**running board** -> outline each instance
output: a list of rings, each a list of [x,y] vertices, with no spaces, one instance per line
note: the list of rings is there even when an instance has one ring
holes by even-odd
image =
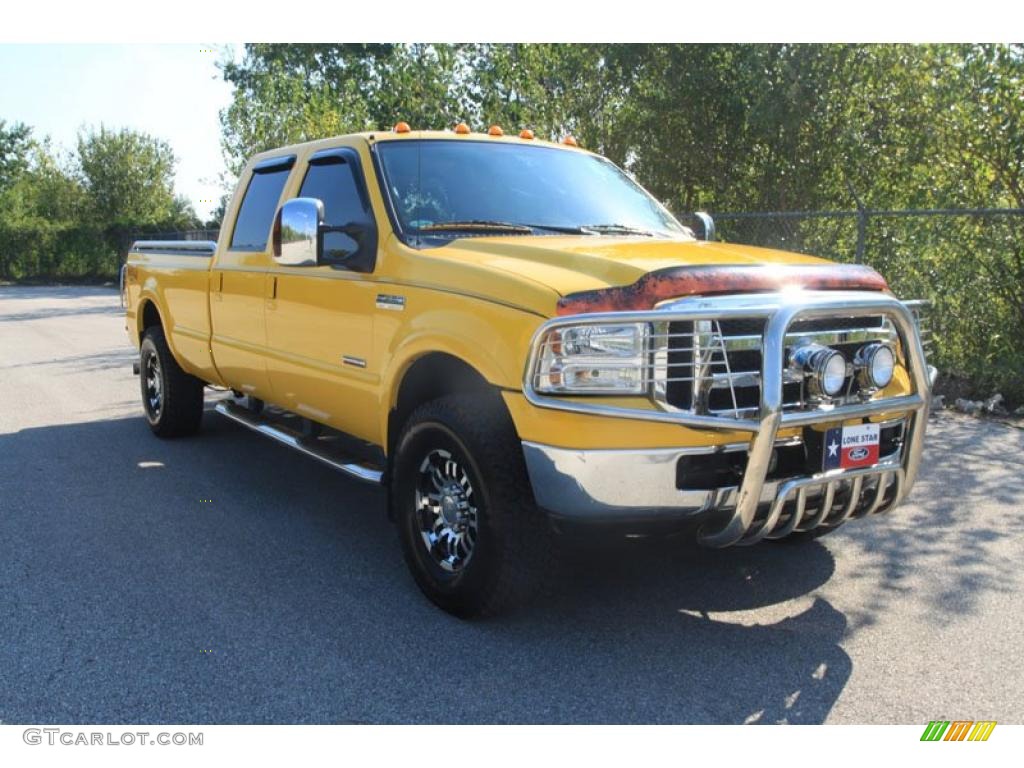
[[[216,412],[250,429],[320,461],[356,479],[373,484],[380,484],[383,476],[382,471],[366,464],[354,462],[351,458],[330,450],[329,441],[305,438],[286,429],[277,427],[249,410],[229,402],[223,401],[215,405]]]

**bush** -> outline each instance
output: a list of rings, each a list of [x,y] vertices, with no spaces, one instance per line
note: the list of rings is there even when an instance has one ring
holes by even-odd
[[[79,225],[35,221],[12,224],[0,222],[0,279],[18,281],[40,281],[110,279],[116,277],[119,266],[119,256],[117,248],[111,245],[100,230]]]

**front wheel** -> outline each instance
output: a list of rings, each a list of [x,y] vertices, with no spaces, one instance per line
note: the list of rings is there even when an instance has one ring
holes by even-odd
[[[151,327],[145,331],[140,347],[140,387],[145,415],[152,432],[161,437],[175,437],[193,434],[199,430],[203,409],[204,385],[202,381],[181,369],[168,345],[162,327]]]
[[[508,414],[495,395],[459,395],[432,401],[415,410],[402,430],[396,445],[391,485],[391,502],[404,557],[416,582],[427,597],[444,610],[463,618],[499,613],[525,601],[535,591],[550,560],[551,530],[547,518],[535,505],[520,444]]]

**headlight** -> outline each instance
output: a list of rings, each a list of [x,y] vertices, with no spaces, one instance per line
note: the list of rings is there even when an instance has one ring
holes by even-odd
[[[790,364],[805,374],[811,394],[833,397],[841,392],[845,382],[847,366],[846,361],[841,353],[828,347],[813,343],[807,343],[793,349],[790,354]]]
[[[552,394],[643,394],[646,388],[646,354],[648,329],[646,324],[624,324],[620,325],[586,325],[561,327],[550,330],[540,340],[532,377],[533,388],[538,392]]]
[[[858,371],[858,381],[861,387],[867,389],[882,389],[890,383],[893,377],[895,366],[895,356],[892,348],[885,344],[879,343],[872,343],[861,348],[858,352],[855,359],[855,366]]]

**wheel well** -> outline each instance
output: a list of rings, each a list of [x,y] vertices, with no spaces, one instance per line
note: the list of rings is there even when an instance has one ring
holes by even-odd
[[[388,455],[392,456],[395,443],[399,432],[415,408],[428,401],[451,394],[477,392],[495,392],[495,388],[475,369],[457,357],[443,353],[431,353],[417,359],[406,372],[402,379],[394,407],[389,415],[388,424]]]
[[[146,301],[143,306],[141,327],[140,332],[140,337],[144,334],[147,329],[153,326],[157,326],[162,327],[162,321],[158,310],[155,304],[151,301]]]

